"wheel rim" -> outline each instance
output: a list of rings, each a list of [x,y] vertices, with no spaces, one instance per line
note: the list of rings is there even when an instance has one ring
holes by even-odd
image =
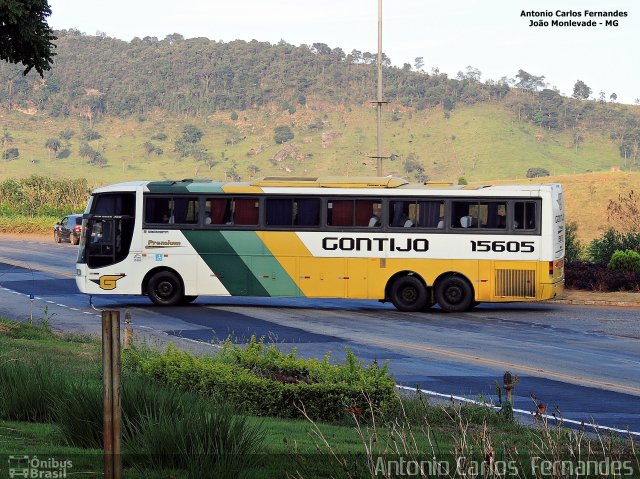
[[[406,287],[402,289],[400,296],[402,301],[407,304],[411,304],[415,303],[418,299],[419,295],[417,289],[413,287]]]
[[[156,288],[156,292],[159,297],[163,299],[167,299],[171,298],[175,291],[175,286],[173,282],[168,280],[164,280],[158,283]]]
[[[449,286],[445,291],[444,297],[449,304],[459,304],[464,298],[464,293],[462,289],[458,286]]]

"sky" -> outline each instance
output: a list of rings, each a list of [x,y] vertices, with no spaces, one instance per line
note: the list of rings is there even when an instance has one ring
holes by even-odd
[[[640,96],[640,1],[630,0],[383,0],[383,50],[395,66],[414,65],[416,57],[423,57],[425,72],[437,68],[451,77],[471,66],[481,72],[481,80],[498,80],[502,77],[514,78],[520,68],[535,76],[544,76],[549,88],[555,88],[569,97],[578,78],[591,87],[594,99],[604,90],[606,99],[616,92],[618,102],[633,104]],[[282,40],[294,45],[324,43],[333,48],[341,47],[347,54],[354,49],[376,53],[378,38],[378,0],[325,0],[312,2],[304,0],[180,0],[48,0],[52,11],[48,24],[55,29],[75,28],[92,36],[99,31],[126,41],[147,36],[163,39],[167,34],[180,33],[186,38],[203,37],[218,41],[255,40],[277,43]],[[571,27],[550,26],[553,20],[589,21],[604,22],[606,18],[586,17],[585,10],[626,12],[627,16],[617,18],[619,26]],[[532,18],[549,22],[549,26],[530,26],[531,18],[522,17],[521,12],[549,12],[554,16]],[[555,11],[578,13],[582,16],[560,17]]]

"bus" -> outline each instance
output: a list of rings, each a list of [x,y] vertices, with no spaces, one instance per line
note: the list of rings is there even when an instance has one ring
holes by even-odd
[[[155,305],[170,306],[189,303],[203,295],[374,299],[391,302],[400,311],[424,311],[437,304],[446,312],[463,312],[482,302],[508,302],[546,300],[560,296],[564,288],[564,199],[561,184],[535,184],[478,186],[437,183],[412,184],[399,177],[268,177],[248,182],[216,182],[211,180],[149,181],[127,182],[94,189],[83,216],[83,230],[76,267],[76,281],[80,291],[87,294],[147,295]]]

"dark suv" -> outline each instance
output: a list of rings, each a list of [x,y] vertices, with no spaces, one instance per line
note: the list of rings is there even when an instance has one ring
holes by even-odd
[[[54,225],[54,240],[57,244],[63,241],[69,241],[74,245],[79,244],[82,228],[82,214],[73,214],[66,216],[59,222]]]

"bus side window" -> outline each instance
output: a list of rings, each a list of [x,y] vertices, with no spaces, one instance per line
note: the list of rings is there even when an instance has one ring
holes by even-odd
[[[451,228],[477,228],[478,226],[479,206],[477,202],[452,202],[451,221]]]
[[[515,202],[514,207],[513,227],[517,230],[536,230],[536,203],[531,201],[526,202]]]
[[[424,228],[444,228],[444,201],[420,201],[416,204],[418,209],[417,216],[417,226]]]
[[[390,227],[402,227],[415,225],[416,221],[415,212],[415,203],[410,201],[391,201],[391,216]],[[411,216],[411,212],[413,212],[413,217]]]
[[[316,198],[296,198],[294,201],[297,208],[295,212],[295,224],[301,226],[320,226],[320,199]]]
[[[327,223],[331,226],[353,226],[353,210],[354,204],[353,200],[330,200],[327,205],[328,210],[327,213]]]
[[[226,198],[207,198],[205,201],[205,225],[223,225],[230,221],[231,217],[230,199]]]
[[[266,201],[266,222],[268,226],[291,226],[293,223],[293,202],[291,198],[268,198]]]
[[[480,228],[497,229],[506,229],[506,203],[491,202],[489,203],[480,203]]]
[[[257,198],[234,198],[233,215],[233,224],[238,225],[257,225],[259,217],[259,202]]]

